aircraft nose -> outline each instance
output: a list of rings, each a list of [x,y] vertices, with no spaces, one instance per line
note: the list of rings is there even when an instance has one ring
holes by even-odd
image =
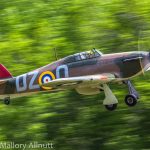
[[[147,58],[150,64],[150,51],[149,53],[148,51]]]
[[[150,61],[150,52],[147,52],[143,53],[143,55],[146,59]]]
[[[150,65],[150,51],[149,53],[149,57],[148,55],[149,63]]]

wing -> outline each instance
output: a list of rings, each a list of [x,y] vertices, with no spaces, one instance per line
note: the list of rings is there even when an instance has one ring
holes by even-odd
[[[93,75],[85,76],[75,77],[61,78],[54,80],[51,81],[47,83],[45,83],[39,86],[49,87],[53,89],[66,89],[75,88],[80,85],[81,86],[96,86],[100,84],[109,83],[107,82],[115,81],[115,75],[111,74],[103,74],[99,75]]]

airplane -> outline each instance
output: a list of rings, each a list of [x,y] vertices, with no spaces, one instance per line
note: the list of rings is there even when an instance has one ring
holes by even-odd
[[[150,70],[150,52],[138,51],[118,53],[108,54],[104,54],[100,51],[96,49],[91,49],[93,50],[78,53],[68,56],[45,66],[35,70],[16,77],[13,77],[11,73],[0,63],[0,98],[4,100],[4,104],[9,105],[11,99],[18,97],[25,96],[39,92],[53,92],[65,90],[74,89],[80,94],[87,95],[93,95],[98,94],[104,92],[105,96],[103,103],[107,110],[112,111],[117,108],[118,101],[116,97],[111,90],[108,84],[111,83],[121,83],[127,85],[129,93],[125,97],[124,101],[129,107],[135,106],[139,99],[139,95],[130,81],[132,78]]]

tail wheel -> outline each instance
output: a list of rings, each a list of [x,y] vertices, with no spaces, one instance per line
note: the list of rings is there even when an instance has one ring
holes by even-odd
[[[8,97],[4,99],[4,104],[9,105],[10,103],[10,97]]]
[[[105,105],[105,108],[110,111],[112,111],[116,109],[117,108],[117,104],[108,104],[110,105]]]
[[[137,103],[137,98],[133,95],[127,95],[125,98],[125,102],[128,106],[132,107],[136,105]]]

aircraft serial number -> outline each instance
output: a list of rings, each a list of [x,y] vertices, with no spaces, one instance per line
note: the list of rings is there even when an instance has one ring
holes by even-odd
[[[39,73],[38,69],[37,71],[30,72],[26,74],[20,75],[22,76],[17,76],[16,79],[16,88],[17,92],[23,92],[27,90],[27,89],[31,90],[40,89],[40,86],[38,82],[38,84],[34,82],[36,81],[39,74]],[[58,66],[56,69],[56,79],[61,78],[61,75],[63,71],[64,77],[65,78],[69,77],[68,70],[68,66],[66,65],[60,65],[62,66]],[[27,84],[27,79],[29,82],[29,84]],[[31,78],[29,81],[28,78],[31,77]]]

